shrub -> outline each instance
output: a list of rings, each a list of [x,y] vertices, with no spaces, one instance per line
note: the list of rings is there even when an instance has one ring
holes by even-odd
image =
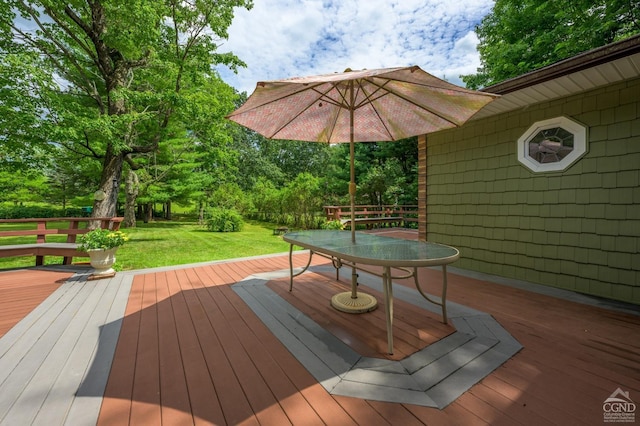
[[[0,218],[5,219],[38,218],[69,217],[79,217],[83,216],[82,209],[77,207],[67,207],[66,210],[52,206],[40,205],[33,206],[13,205],[0,204]]]
[[[40,218],[59,217],[64,216],[64,211],[57,208],[45,206],[0,206],[0,217],[4,219],[34,218]]]
[[[241,231],[243,224],[242,216],[234,209],[213,208],[209,213],[209,217],[207,220],[206,225],[208,230],[214,232],[236,232]]]
[[[333,220],[329,221],[326,221],[320,225],[322,229],[335,230],[343,230],[344,226],[340,220]]]

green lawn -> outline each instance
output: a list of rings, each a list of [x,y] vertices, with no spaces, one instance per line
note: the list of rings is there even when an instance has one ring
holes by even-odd
[[[122,229],[130,238],[128,242],[116,252],[116,270],[128,270],[193,263],[288,252],[289,244],[283,241],[281,236],[273,235],[274,224],[247,221],[242,231],[225,233],[210,232],[195,222],[179,221],[157,221],[148,224],[138,223],[138,228]],[[17,257],[13,258],[0,258],[0,269],[30,266],[34,265],[34,257]],[[2,238],[0,244],[18,244],[21,240],[17,238],[6,239]],[[47,257],[45,263],[60,263],[62,258]],[[75,262],[88,260],[88,258],[74,258]],[[22,239],[26,242],[32,242],[32,239]]]

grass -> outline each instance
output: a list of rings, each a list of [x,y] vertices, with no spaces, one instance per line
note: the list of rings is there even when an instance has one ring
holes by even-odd
[[[273,230],[277,225],[262,222],[248,221],[241,232],[220,233],[207,231],[205,227],[190,221],[157,221],[146,224],[140,222],[136,228],[121,229],[129,236],[129,241],[117,251],[115,269],[121,271],[228,259],[287,252],[290,245],[283,241],[282,237],[273,235]],[[32,267],[35,263],[35,257],[15,257],[13,258],[0,258],[0,269],[20,267]],[[18,244],[22,242],[33,242],[35,237],[19,238],[0,238],[0,244]],[[62,258],[54,257],[45,257],[45,263],[61,263]],[[74,258],[74,262],[88,261],[88,258]]]

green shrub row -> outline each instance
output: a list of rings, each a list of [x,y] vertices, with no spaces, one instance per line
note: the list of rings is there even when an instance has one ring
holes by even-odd
[[[4,206],[0,205],[0,218],[5,219],[39,218],[62,217],[79,217],[83,216],[83,212],[81,208],[71,208],[63,209],[45,206]]]

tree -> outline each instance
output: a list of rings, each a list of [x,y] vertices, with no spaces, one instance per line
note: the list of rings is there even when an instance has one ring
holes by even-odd
[[[48,165],[49,158],[46,154],[45,136],[49,132],[40,119],[41,112],[47,107],[39,96],[33,96],[39,91],[47,91],[56,85],[52,78],[51,68],[42,63],[38,54],[26,52],[10,53],[0,46],[0,94],[0,167],[9,170],[41,169]],[[0,25],[0,38],[5,32]],[[2,17],[2,6],[0,6],[0,20]]]
[[[22,171],[21,169],[10,173],[0,171],[0,193],[3,194],[1,201],[8,201],[14,203],[14,205],[19,205],[26,202],[40,202],[44,200],[43,194],[45,193],[46,183],[46,179],[43,175],[31,170]]]
[[[40,136],[31,140],[41,144],[53,142],[79,155],[90,156],[101,162],[96,166],[101,172],[99,187],[105,194],[104,201],[95,200],[94,216],[114,216],[125,161],[135,168],[137,156],[155,152],[167,139],[191,141],[188,124],[180,121],[182,111],[195,102],[208,102],[216,107],[219,119],[232,108],[231,100],[217,99],[215,93],[203,93],[195,97],[199,83],[220,78],[211,66],[224,63],[233,69],[244,64],[232,54],[218,52],[218,41],[226,38],[234,7],[252,8],[252,0],[227,0],[188,2],[176,0],[116,0],[112,1],[78,0],[68,2],[11,0],[0,3],[0,46],[15,63],[25,59],[30,71],[42,69],[42,73],[25,73],[17,68],[10,68],[10,94],[22,90],[36,100],[15,111],[23,128]],[[8,140],[26,139],[27,131],[9,133]]]
[[[359,143],[355,144],[355,175],[357,186],[356,203],[363,204],[391,204],[397,201],[401,204],[417,204],[417,137],[397,141]],[[350,178],[350,157],[348,144],[340,144],[332,148],[330,161],[323,174],[325,181],[325,202],[332,204],[345,205],[349,204],[348,189]]]
[[[321,209],[320,180],[316,177],[309,173],[304,172],[296,176],[294,180],[287,184],[283,191],[283,205],[286,211],[293,216],[293,227],[314,228],[316,224],[315,215]]]
[[[640,33],[640,0],[496,0],[492,13],[486,16],[476,29],[480,42],[478,48],[481,60],[481,67],[475,75],[461,76],[467,87],[475,89],[488,86],[576,55],[582,52]]]
[[[265,177],[259,177],[251,192],[252,201],[255,211],[254,215],[258,220],[273,221],[281,221],[283,212],[282,194],[270,180]]]

